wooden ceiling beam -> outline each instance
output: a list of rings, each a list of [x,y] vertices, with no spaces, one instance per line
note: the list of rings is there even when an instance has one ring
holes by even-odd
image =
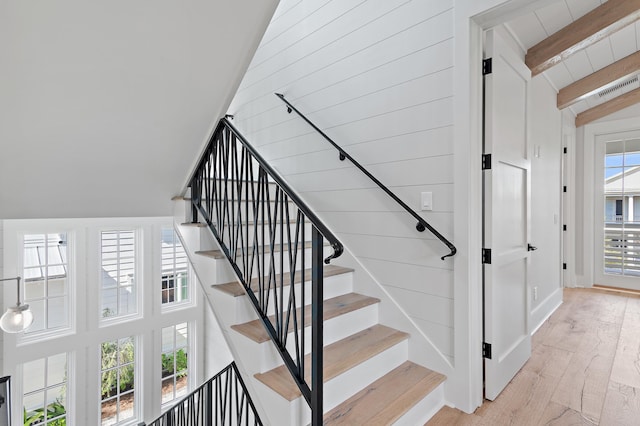
[[[583,49],[616,32],[640,18],[640,0],[609,0],[529,49],[525,57],[525,62],[532,72],[533,77]]]
[[[557,108],[563,109],[572,105],[596,93],[619,84],[640,72],[640,51],[634,53],[571,84],[560,90],[557,96]]]
[[[578,127],[589,123],[640,102],[640,88],[638,88],[621,95],[611,100],[580,113],[576,116],[575,123],[576,127]]]

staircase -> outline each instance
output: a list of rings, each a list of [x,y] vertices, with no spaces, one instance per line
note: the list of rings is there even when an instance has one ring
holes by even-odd
[[[246,162],[220,163],[224,176],[214,174],[198,184],[218,186],[208,194],[224,194],[227,210],[220,208],[220,200],[207,200],[198,187],[199,203],[210,206],[216,212],[211,218],[203,217],[203,210],[194,211],[191,198],[174,198],[176,227],[231,351],[264,424],[277,425],[335,424],[352,425],[422,425],[444,405],[444,376],[411,361],[409,355],[410,335],[380,323],[379,312],[380,299],[354,292],[354,276],[360,272],[340,265],[338,259],[323,267],[318,265],[318,255],[328,260],[339,255],[333,242],[318,244],[311,222],[289,217],[289,206],[293,210],[299,208],[292,198],[279,193],[281,185],[264,180],[256,193],[256,180],[230,180],[226,171]],[[323,386],[318,386],[313,379],[318,353],[312,355],[315,344],[312,327],[315,317],[321,318],[322,353],[320,358]],[[320,394],[322,411],[319,418],[309,407],[314,405],[304,393],[306,384]],[[322,304],[312,305],[315,290],[311,277],[320,272]],[[246,214],[240,226],[235,226],[243,202],[255,209],[251,221]],[[273,220],[256,213],[258,203],[264,204],[263,211],[282,211]],[[283,353],[291,357],[295,365],[283,363]],[[256,311],[256,303],[265,308],[263,315]],[[220,151],[232,152],[239,149],[232,146]],[[277,335],[282,343],[274,343],[273,335]],[[322,306],[321,312],[314,312],[315,306]],[[243,286],[242,277],[250,277]],[[254,261],[257,253],[262,260]],[[286,311],[285,304],[294,309]]]

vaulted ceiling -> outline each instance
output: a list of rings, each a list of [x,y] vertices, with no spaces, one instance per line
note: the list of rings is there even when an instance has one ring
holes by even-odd
[[[0,203],[0,219],[19,218],[41,218],[162,216],[172,214],[171,197],[181,191],[213,125],[225,112],[275,10],[278,0],[195,0],[184,2],[166,0],[106,1],[67,0],[45,1],[0,1]]]
[[[558,109],[569,108],[576,117],[576,125],[581,126],[623,110],[628,110],[640,116],[640,85],[638,78],[640,65],[640,0],[559,0],[513,20],[505,24],[527,52],[525,61],[534,75],[543,73],[558,91]]]

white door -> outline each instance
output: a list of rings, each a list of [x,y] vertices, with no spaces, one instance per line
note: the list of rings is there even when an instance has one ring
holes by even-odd
[[[491,168],[483,171],[484,181],[484,236],[483,247],[490,250],[490,258],[484,258],[484,292],[485,398],[492,400],[496,398],[531,355],[531,341],[528,329],[528,302],[527,279],[529,261],[530,171],[530,162],[527,138],[527,110],[530,73],[522,58],[508,46],[503,36],[495,29],[487,31],[485,42],[485,59],[491,58],[491,72],[485,75],[485,125],[484,154],[491,154]]]

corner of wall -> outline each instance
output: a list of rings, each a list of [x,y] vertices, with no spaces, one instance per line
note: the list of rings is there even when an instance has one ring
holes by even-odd
[[[0,220],[0,277],[4,277],[4,243],[3,220]],[[0,376],[4,376],[4,333],[0,333]],[[4,292],[0,290],[0,306],[4,312]]]

